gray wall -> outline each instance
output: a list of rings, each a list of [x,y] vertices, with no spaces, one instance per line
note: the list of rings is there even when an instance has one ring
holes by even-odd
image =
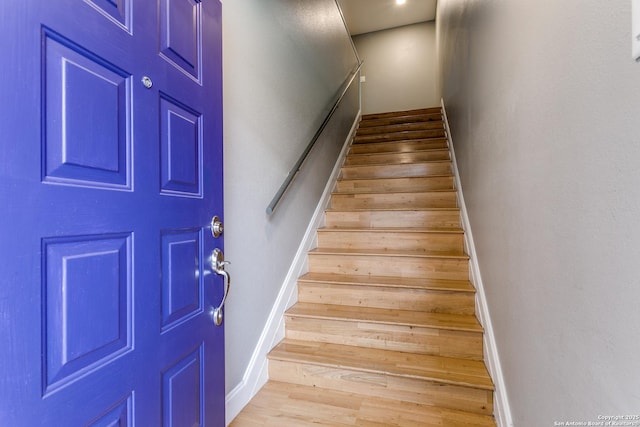
[[[436,82],[436,59],[435,22],[426,22],[355,36],[353,40],[360,57],[364,62],[362,73],[366,78],[366,82],[362,84],[362,114],[402,110],[434,106],[439,105],[440,97]]]
[[[449,116],[465,196],[516,427],[552,426],[554,421],[596,421],[598,416],[640,413],[640,273],[640,121],[640,66],[631,59],[630,1],[565,0],[507,1],[439,0],[437,20],[442,91]]]
[[[225,317],[227,393],[240,383],[278,292],[358,110],[358,90],[352,92],[324,133],[286,197],[272,217],[266,217],[265,209],[300,154],[324,118],[326,106],[357,61],[334,0],[303,1],[285,0],[239,0],[225,2],[223,8],[224,48],[224,100],[225,256],[232,264],[227,268],[233,279]]]

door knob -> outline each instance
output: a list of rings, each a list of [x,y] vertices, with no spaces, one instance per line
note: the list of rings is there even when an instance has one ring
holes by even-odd
[[[223,280],[224,290],[223,297],[219,305],[211,311],[211,315],[216,326],[221,326],[223,319],[223,307],[226,301],[230,287],[230,280],[231,282],[230,274],[225,270],[225,266],[231,263],[224,260],[224,255],[220,249],[217,248],[213,250],[210,261],[212,270],[217,274],[223,276]]]

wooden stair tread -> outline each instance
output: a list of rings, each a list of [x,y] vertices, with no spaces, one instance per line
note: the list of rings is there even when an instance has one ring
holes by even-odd
[[[339,193],[347,191],[362,194],[366,193],[379,192],[392,193],[398,191],[419,191],[442,190],[447,189],[451,190],[455,189],[455,183],[453,175],[447,174],[432,174],[428,176],[391,177],[383,178],[362,177],[358,178],[343,178],[338,181],[334,192]]]
[[[367,157],[396,155],[397,154],[420,153],[445,152],[449,152],[448,148],[444,147],[445,148],[431,148],[411,150],[400,152],[395,152],[373,153],[354,153],[348,154],[347,158],[352,157]]]
[[[379,139],[376,137],[398,137],[406,139],[416,139],[414,137],[421,139],[443,137],[439,135],[445,131],[444,127],[440,126],[435,128],[419,129],[407,129],[367,134],[358,134],[357,132],[355,137],[361,140],[367,140],[370,136],[374,140]],[[391,139],[394,141],[398,139]]]
[[[456,189],[437,189],[422,191],[408,190],[410,191],[394,191],[390,193],[377,191],[364,193],[351,191],[336,191],[331,194],[333,195],[338,195],[342,196],[347,195],[361,196],[365,195],[368,196],[375,195],[379,195],[383,196],[391,194],[420,194],[443,193],[457,193]]]
[[[447,159],[443,160],[422,160],[418,162],[412,162],[415,163],[451,163],[451,160]],[[352,156],[368,156],[372,155],[374,156],[380,154],[384,154],[385,156],[389,154],[407,154],[405,153],[380,153],[362,154],[358,153],[360,154],[349,154]],[[370,166],[368,165],[345,165],[350,167],[361,166]],[[434,151],[441,151],[443,150],[437,149],[433,150]],[[430,151],[428,150],[422,150],[425,151]]]
[[[434,149],[432,150],[424,150],[404,152],[386,153],[378,153],[352,154],[348,155],[343,166],[362,165],[372,165],[411,164],[420,162],[437,161],[450,161],[449,153],[448,149]]]
[[[411,257],[434,258],[445,258],[469,260],[468,255],[455,252],[448,253],[413,250],[376,249],[357,249],[335,248],[317,248],[308,252],[311,254],[334,255],[375,255],[393,257]]]
[[[456,207],[412,207],[410,208],[406,207],[390,208],[392,207],[378,208],[338,208],[330,207],[325,210],[325,212],[357,212],[361,211],[370,212],[393,212],[402,211],[411,212],[434,211],[444,211],[459,212],[460,209]]]
[[[394,164],[388,164],[388,166],[407,166],[411,165],[430,164],[450,164],[452,160],[433,160],[431,161],[422,161],[406,163]],[[344,165],[343,168],[362,168],[375,166],[377,167],[381,167],[380,165],[364,164],[354,164],[352,165]]]
[[[446,133],[445,128],[441,128],[437,129],[419,130],[401,131],[381,134],[363,135],[356,135],[354,139],[357,142],[388,142],[402,140],[437,138],[444,137]]]
[[[406,122],[421,121],[426,119],[430,121],[443,121],[443,115],[441,109],[436,109],[437,107],[433,109],[428,109],[412,110],[395,112],[367,114],[362,115],[360,123],[360,126],[366,126],[370,123],[383,122]]]
[[[483,332],[482,328],[475,316],[467,315],[387,309],[364,307],[356,307],[340,305],[332,305],[298,302],[286,312],[286,316],[330,320],[337,320],[399,325],[472,332]]]
[[[275,360],[329,367],[335,367],[362,372],[381,373],[385,375],[431,381],[492,391],[494,387],[483,361],[470,360],[378,349],[356,347],[336,344],[318,343],[285,339],[269,353],[270,360]]]
[[[431,113],[425,114],[408,115],[395,117],[379,118],[377,119],[373,118],[362,120],[359,124],[359,129],[364,129],[372,127],[398,124],[411,123],[438,122],[443,122],[443,117],[441,113]]]
[[[378,190],[364,191],[358,191],[348,190],[336,191],[332,192],[332,196],[358,196],[362,197],[369,196],[379,196],[401,194],[418,194],[441,193],[456,193],[455,189],[445,188],[447,189],[435,189],[423,190],[391,191],[387,192]],[[409,208],[405,209],[400,210],[409,210]],[[384,210],[386,208],[380,208]],[[428,210],[430,208],[424,208]]]
[[[274,381],[269,381],[258,393],[241,414],[231,423],[229,427],[295,427],[318,426],[369,426],[410,427],[414,426],[433,427],[439,426],[458,427],[496,427],[495,420],[491,416],[475,414],[448,409],[385,398],[368,396],[358,394]]]
[[[442,113],[441,107],[429,107],[427,108],[423,108],[390,112],[377,113],[373,113],[367,114],[362,115],[362,120],[376,119],[390,117],[394,117],[416,115],[425,114],[423,115]]]
[[[437,149],[430,152],[424,150],[417,152],[380,153],[362,154],[355,154],[349,155],[346,159],[345,166],[362,165],[406,164],[433,161],[451,161],[448,157],[449,153],[448,150]],[[424,155],[432,158],[415,158],[420,155]]]
[[[406,288],[433,290],[453,291],[473,293],[476,291],[468,280],[456,280],[425,278],[398,277],[390,276],[370,276],[309,272],[300,277],[297,281],[304,282],[317,282],[341,285],[352,285]]]
[[[353,178],[341,179],[332,194],[347,194],[351,193],[364,194],[403,193],[410,193],[430,191],[455,191],[452,175],[440,174],[425,176],[394,177],[382,178]]]
[[[411,120],[400,123],[386,124],[359,127],[357,134],[358,135],[386,134],[411,130],[423,130],[444,129],[444,125],[442,121],[415,121]]]
[[[388,141],[367,141],[355,140],[352,142],[352,146],[356,145],[360,147],[361,146],[371,145],[373,147],[382,147],[386,145],[393,146],[393,145],[400,146],[407,146],[431,143],[431,144],[438,143],[447,143],[446,137],[442,136],[425,136],[427,137],[417,138],[399,139]]]
[[[445,130],[443,126],[438,126],[437,128],[427,129],[422,129],[416,130],[412,129],[406,130],[400,130],[385,132],[370,134],[356,134],[356,139],[366,140],[370,136],[376,137],[374,136],[401,137],[397,139],[412,139],[419,138],[417,139],[432,138],[440,138],[445,136],[444,134]]]
[[[325,228],[354,227],[370,228],[383,227],[391,228],[404,227],[426,227],[434,229],[439,228],[461,228],[460,213],[459,208],[440,208],[440,210],[433,210],[428,208],[416,210],[414,206],[404,206],[404,210],[397,206],[393,206],[393,210],[387,210],[379,206],[374,209],[363,208],[367,210],[351,210],[354,207],[334,207],[325,210]]]
[[[385,181],[390,180],[388,181],[399,180],[397,181],[406,180],[417,180],[437,178],[450,178],[455,175],[449,174],[434,174],[422,177],[397,177],[375,178],[370,177],[358,178],[343,178],[339,179],[339,182],[348,182],[352,181],[356,182],[379,181],[383,180]],[[354,165],[348,165],[351,166],[356,166]]]
[[[367,143],[353,143],[349,150],[348,155],[371,154],[384,154],[409,153],[415,150],[426,149],[435,149],[448,148],[446,139],[442,138],[432,138],[430,139],[416,139],[408,141],[377,142]]]
[[[409,163],[397,163],[370,165],[343,165],[341,171],[340,179],[378,178],[405,177],[428,177],[432,175],[438,175],[449,174],[452,172],[450,160],[440,160],[438,161],[424,161]]]
[[[351,191],[332,193],[331,206],[340,209],[359,209],[382,208],[406,208],[410,209],[416,207],[435,208],[433,207],[450,208],[458,207],[456,190],[447,189],[435,189],[424,191],[386,192],[362,193]]]
[[[362,148],[367,145],[371,145],[373,147],[380,147],[384,145],[395,146],[412,146],[424,144],[429,144],[440,143],[444,144],[448,144],[447,138],[438,136],[439,137],[431,137],[415,139],[402,140],[398,140],[383,142],[359,142],[353,141],[353,144],[357,145]]]
[[[408,115],[395,117],[393,120],[387,119],[376,119],[362,120],[367,126],[359,126],[358,130],[370,130],[378,128],[395,128],[404,129],[408,127],[410,128],[426,126],[445,126],[441,116],[438,120],[434,120],[436,116],[429,114],[418,114],[416,115]],[[418,120],[421,118],[428,118],[433,120]],[[381,124],[385,121],[387,122],[394,121],[394,123],[389,123]]]
[[[387,233],[391,232],[396,233],[422,233],[445,234],[462,234],[465,232],[460,228],[438,228],[416,227],[405,227],[401,228],[383,227],[368,228],[360,227],[324,227],[318,229],[318,232],[362,232],[373,233],[377,232],[382,233]]]

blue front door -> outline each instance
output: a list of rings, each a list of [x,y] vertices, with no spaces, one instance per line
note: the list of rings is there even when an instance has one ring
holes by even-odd
[[[224,326],[215,326],[210,312],[222,299],[222,277],[211,268],[211,253],[222,246],[222,238],[211,235],[211,217],[222,216],[222,131],[221,4],[219,0],[3,0],[0,4],[0,260],[0,426],[224,426]]]

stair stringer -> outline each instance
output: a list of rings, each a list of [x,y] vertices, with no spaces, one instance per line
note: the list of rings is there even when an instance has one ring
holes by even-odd
[[[284,314],[289,308],[297,302],[298,288],[297,284],[298,278],[308,271],[308,252],[317,246],[317,230],[324,225],[324,213],[328,206],[342,167],[361,119],[361,110],[359,110],[346,139],[322,194],[278,294],[243,377],[242,381],[228,393],[225,399],[226,413],[226,426],[230,423],[268,381],[268,362],[267,355],[285,337]]]
[[[494,395],[494,416],[499,427],[514,427],[497,346],[490,316],[474,242],[469,218],[464,199],[461,182],[457,165],[451,132],[443,99],[441,99],[441,106],[447,141],[450,153],[452,168],[454,175],[458,204],[460,211],[462,227],[464,231],[464,243],[465,251],[469,256],[469,279],[476,290],[476,311],[479,320],[484,329],[483,339],[484,359],[495,386]]]

